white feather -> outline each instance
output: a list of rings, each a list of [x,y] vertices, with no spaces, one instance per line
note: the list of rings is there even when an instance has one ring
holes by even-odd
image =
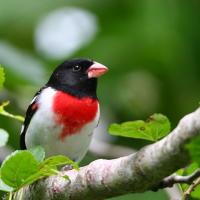
[[[47,87],[49,88],[44,89],[41,94],[38,100],[39,108],[34,115],[30,123],[26,133],[25,140],[26,146],[28,149],[38,145],[41,145],[45,150],[46,156],[59,155],[57,154],[65,155],[74,160],[78,162],[83,158],[87,151],[90,143],[93,130],[97,126],[100,114],[99,105],[98,107],[98,111],[94,120],[83,127],[79,132],[74,134],[70,136],[65,137],[63,141],[59,139],[59,135],[64,127],[60,125],[57,125],[54,114],[52,110],[52,105],[54,96],[56,92],[53,88]]]

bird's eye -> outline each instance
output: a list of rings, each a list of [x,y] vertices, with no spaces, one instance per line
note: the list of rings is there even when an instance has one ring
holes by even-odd
[[[73,71],[75,71],[76,72],[81,70],[81,66],[76,65],[76,66],[73,67]]]

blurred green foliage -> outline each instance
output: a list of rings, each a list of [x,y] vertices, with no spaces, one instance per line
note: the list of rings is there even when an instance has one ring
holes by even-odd
[[[33,95],[41,85],[45,83],[55,66],[64,60],[62,59],[52,59],[44,57],[40,52],[36,50],[34,36],[36,28],[41,19],[51,12],[59,8],[70,7],[75,7],[87,10],[97,17],[98,32],[94,39],[89,43],[85,45],[66,59],[73,57],[88,57],[100,62],[108,66],[110,70],[108,74],[101,78],[98,90],[99,98],[103,109],[102,116],[113,116],[109,119],[109,123],[114,122],[120,122],[146,118],[153,113],[162,113],[168,116],[174,127],[182,116],[189,112],[193,111],[197,106],[199,101],[200,69],[200,22],[199,1],[195,0],[188,1],[184,0],[171,0],[167,1],[153,0],[126,0],[122,1],[118,0],[98,0],[94,1],[90,0],[59,0],[55,1],[47,0],[40,1],[22,0],[0,0],[0,64],[4,65],[6,74],[5,90],[1,90],[0,97],[0,102],[10,100],[11,104],[8,109],[8,112],[24,115],[27,107]],[[19,141],[20,123],[10,119],[0,116],[0,127],[10,132],[9,143],[15,149],[19,148]],[[124,138],[118,138],[113,142],[137,148],[145,144],[141,141]],[[132,195],[125,197],[132,200]],[[156,197],[152,199],[165,199],[160,197]]]
[[[0,65],[0,90],[3,86],[3,84],[5,80],[5,76],[3,67]]]

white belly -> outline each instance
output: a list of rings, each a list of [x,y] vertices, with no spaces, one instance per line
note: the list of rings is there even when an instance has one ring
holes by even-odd
[[[55,121],[55,117],[51,109],[52,101],[56,91],[51,88],[46,88],[42,93],[39,100],[39,110],[35,113],[27,130],[25,138],[25,141],[27,149],[31,148],[38,145],[42,146],[45,150],[46,156],[48,157],[54,155],[66,155],[71,159],[78,162],[83,158],[86,153],[88,149],[92,134],[93,130],[97,126],[99,118],[99,108],[96,116],[94,120],[83,127],[79,132],[72,135],[66,137],[62,140],[59,139],[59,134],[62,132],[63,126],[57,125]]]

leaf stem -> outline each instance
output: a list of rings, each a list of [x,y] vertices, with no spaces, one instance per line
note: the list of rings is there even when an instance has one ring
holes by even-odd
[[[24,121],[24,117],[23,117],[19,115],[14,115],[10,113],[6,112],[8,111],[2,110],[4,111],[0,112],[1,115],[14,119],[15,119],[23,123]]]
[[[24,121],[24,117],[23,117],[19,115],[14,115],[6,111],[4,108],[9,105],[9,101],[5,101],[7,102],[3,102],[0,106],[0,114],[7,117],[18,120],[19,121],[23,123]]]

